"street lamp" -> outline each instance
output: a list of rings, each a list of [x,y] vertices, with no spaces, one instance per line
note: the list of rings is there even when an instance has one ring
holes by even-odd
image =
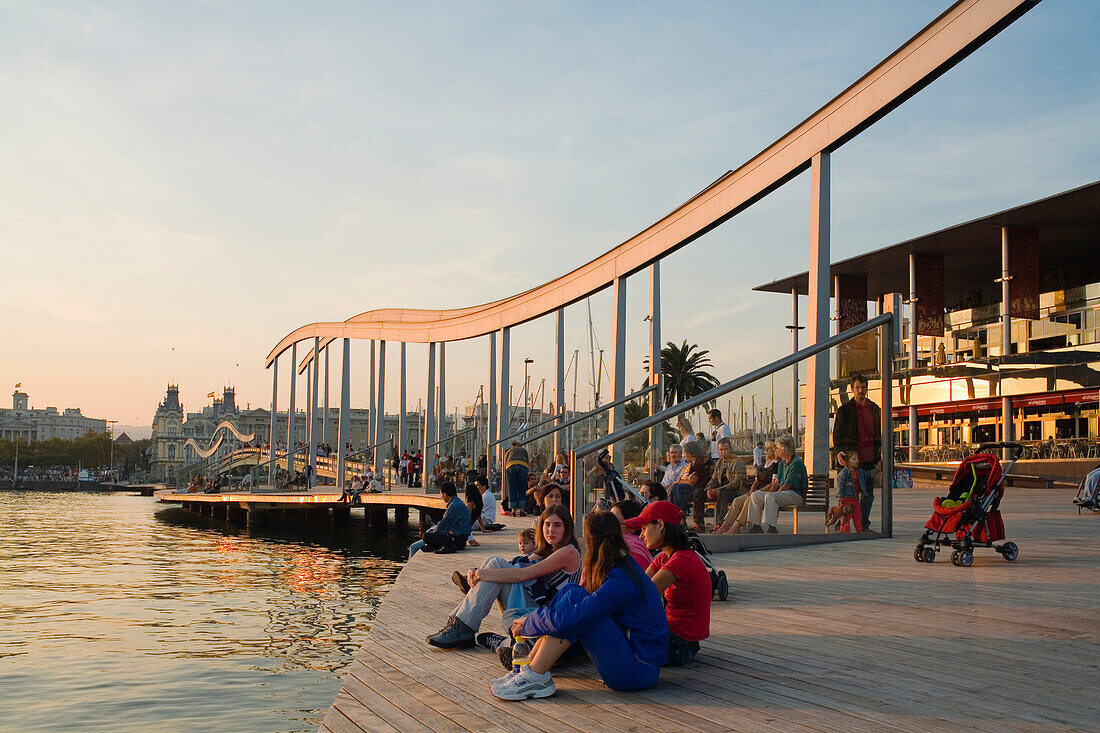
[[[109,468],[110,472],[110,478],[112,485],[115,481],[113,455],[114,442],[113,429],[113,425],[117,424],[118,420],[107,420],[108,426],[108,435],[110,442],[110,464]]]
[[[525,409],[524,428],[526,428],[529,423],[529,409],[528,386],[528,365],[529,365],[535,362],[532,358],[529,357],[524,359],[525,376],[524,381],[524,395]]]

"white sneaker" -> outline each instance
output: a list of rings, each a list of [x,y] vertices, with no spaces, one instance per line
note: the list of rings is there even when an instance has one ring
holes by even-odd
[[[491,689],[494,695],[500,699],[517,701],[532,698],[544,698],[554,695],[556,691],[552,676],[549,672],[540,674],[532,671],[529,666],[523,666],[520,672]]]
[[[520,673],[514,669],[510,669],[504,676],[492,679],[490,683],[491,690],[495,693],[498,687],[510,681],[514,675],[516,675]]]

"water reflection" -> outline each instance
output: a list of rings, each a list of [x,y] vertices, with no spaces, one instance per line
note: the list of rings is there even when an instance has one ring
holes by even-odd
[[[5,725],[56,730],[108,730],[189,729],[195,720],[209,730],[314,730],[339,688],[339,676],[363,641],[378,603],[392,584],[410,538],[404,533],[373,540],[360,516],[343,525],[275,521],[261,528],[246,528],[208,520],[177,508],[160,508],[152,499],[119,495],[0,491],[0,696],[6,709],[18,711]]]

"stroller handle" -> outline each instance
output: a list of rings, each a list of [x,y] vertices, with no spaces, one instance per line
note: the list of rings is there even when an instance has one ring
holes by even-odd
[[[1025,447],[1019,442],[1012,441],[1010,442],[992,442],[979,444],[976,452],[987,452],[987,449],[1004,448],[1011,448],[1014,452],[1012,459],[1014,461],[1019,459],[1022,455]]]

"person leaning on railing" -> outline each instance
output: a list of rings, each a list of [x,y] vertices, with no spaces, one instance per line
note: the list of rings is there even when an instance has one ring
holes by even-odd
[[[769,486],[751,494],[747,504],[748,508],[747,517],[751,533],[778,533],[777,525],[779,509],[785,507],[795,507],[803,504],[808,490],[808,477],[805,465],[795,454],[795,440],[791,434],[783,434],[776,439],[776,446],[780,461],[778,474]]]

